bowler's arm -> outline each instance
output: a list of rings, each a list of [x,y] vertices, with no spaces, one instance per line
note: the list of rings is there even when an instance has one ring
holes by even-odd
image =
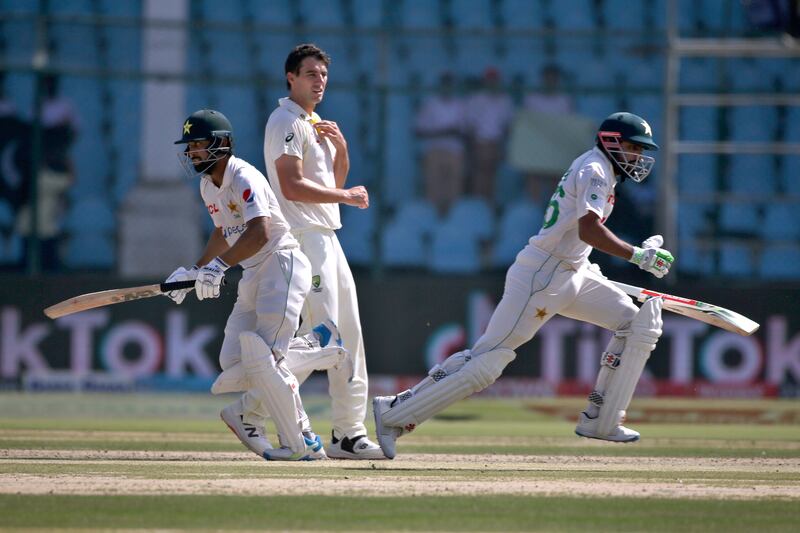
[[[287,200],[298,202],[317,203],[341,203],[358,207],[365,207],[369,204],[365,189],[359,186],[348,189],[326,187],[304,177],[301,159],[295,156],[284,154],[274,161],[282,193]]]

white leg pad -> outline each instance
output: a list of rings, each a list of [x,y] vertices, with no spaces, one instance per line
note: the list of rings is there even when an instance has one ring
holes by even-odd
[[[352,378],[353,372],[353,364],[352,359],[348,351],[341,347],[337,346],[329,346],[321,348],[318,346],[305,349],[290,349],[287,353],[285,359],[286,364],[290,371],[297,376],[306,375],[314,371],[322,371],[334,368],[340,368],[345,367],[349,370],[349,374]]]
[[[610,373],[604,393],[598,419],[597,431],[598,435],[611,435],[620,424],[633,395],[636,386],[648,359],[662,333],[661,311],[663,302],[661,298],[652,298],[644,303],[632,321],[630,327],[631,333],[625,341],[625,346],[619,358],[616,368],[604,365],[603,369]]]
[[[410,432],[419,424],[432,417],[450,405],[488,387],[499,377],[504,369],[516,356],[515,351],[501,348],[475,356],[469,351],[460,352],[452,355],[441,364],[436,366],[429,371],[429,376],[410,390],[398,395],[395,403],[390,409],[382,414],[382,423],[387,426],[398,427]]]
[[[248,397],[258,401],[274,422],[281,444],[295,453],[304,452],[306,447],[302,432],[308,424],[308,419],[299,396],[299,386],[296,379],[283,363],[276,363],[269,348],[260,336],[252,332],[241,332],[240,337],[243,367],[251,386],[245,398],[245,410],[257,410],[258,406],[250,405]]]
[[[327,370],[331,368],[342,368],[343,364],[353,376],[353,364],[352,359],[348,351],[338,346],[329,346],[322,348],[318,346],[308,346],[301,342],[297,343],[292,342],[284,360],[290,372],[296,376],[302,382],[310,373],[316,370]],[[211,392],[215,395],[234,392],[240,392],[248,390],[250,386],[242,364],[237,362],[219,375],[211,387]]]

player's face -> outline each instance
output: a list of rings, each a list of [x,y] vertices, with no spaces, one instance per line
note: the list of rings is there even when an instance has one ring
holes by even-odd
[[[287,78],[291,85],[290,95],[292,99],[303,107],[310,106],[312,108],[321,102],[323,98],[328,79],[328,69],[324,62],[314,57],[305,57],[301,63],[297,73],[287,73]]]
[[[622,141],[621,144],[623,155],[627,163],[632,163],[638,160],[643,151],[643,147],[640,145],[626,141]]]
[[[187,147],[185,152],[187,157],[190,159],[193,166],[197,172],[201,172],[208,167],[207,163],[209,156],[207,149],[211,142],[208,140],[200,140],[196,141],[191,141],[187,143]]]

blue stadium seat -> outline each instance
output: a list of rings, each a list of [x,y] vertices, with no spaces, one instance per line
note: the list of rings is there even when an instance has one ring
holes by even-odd
[[[719,226],[723,231],[748,234],[757,234],[761,223],[757,207],[753,204],[725,203],[720,206]]]
[[[680,62],[679,75],[679,88],[681,92],[698,92],[711,90],[719,87],[719,79],[717,71],[717,60],[708,58],[690,58],[684,59]]]
[[[373,262],[374,256],[374,232],[370,230],[366,230],[356,225],[348,225],[337,231],[338,238],[346,256],[349,264],[356,266],[368,266]]]
[[[451,207],[446,217],[445,224],[460,228],[462,232],[467,233],[472,237],[481,240],[487,240],[493,235],[494,229],[494,216],[492,210],[487,201],[482,198],[476,197],[462,197],[457,199]]]
[[[394,223],[404,226],[410,231],[420,236],[430,237],[440,221],[435,209],[431,203],[425,199],[419,198],[401,204],[394,219]]]
[[[0,198],[0,229],[10,229],[14,227],[15,223],[15,216],[14,211],[11,205],[4,199]]]
[[[0,232],[0,265],[20,265],[22,262],[24,250],[23,239],[20,235],[14,232]]]
[[[695,275],[709,275],[714,273],[714,268],[713,255],[710,251],[702,249],[690,239],[686,239],[682,238],[679,245],[675,263],[677,270],[681,273]]]
[[[784,191],[792,195],[796,196],[800,195],[800,155],[787,155],[783,157],[783,162],[781,174],[778,179],[782,185]]]
[[[100,11],[105,15],[119,17],[134,17],[141,16],[142,12],[141,0],[130,0],[126,1],[112,0],[100,0]]]
[[[730,127],[730,139],[737,141],[769,141],[774,140],[777,126],[777,115],[774,107],[760,106],[737,106],[729,109]]]
[[[388,172],[384,196],[387,201],[394,205],[407,200],[415,195],[415,184],[417,173],[415,155],[415,137],[413,133],[415,111],[412,107],[410,97],[404,94],[390,94],[388,98],[386,129],[386,168]]]
[[[788,107],[785,122],[785,130],[783,140],[785,142],[800,143],[800,107]]]
[[[579,95],[576,100],[577,111],[581,114],[595,120],[598,125],[607,117],[612,113],[618,110],[618,102],[616,97],[607,95]]]
[[[759,273],[763,279],[772,280],[795,280],[800,279],[800,246],[794,245],[775,245],[766,247],[760,258]]]
[[[797,205],[785,204],[773,204],[768,205],[765,211],[763,223],[760,227],[760,234],[761,238],[768,241],[791,240],[800,240],[800,210]]]
[[[720,256],[719,269],[721,274],[725,276],[736,277],[747,277],[752,276],[754,272],[753,257],[751,248],[745,244],[733,243],[722,243],[720,246]]]
[[[624,0],[605,0],[603,4],[605,11],[605,18],[608,28],[615,30],[625,30],[630,31],[631,28],[640,28],[644,26],[644,11],[649,8],[648,2],[631,2]]]
[[[477,273],[481,266],[479,246],[477,241],[460,228],[449,225],[441,225],[434,233],[431,249],[429,268],[433,271],[438,273],[461,274],[470,274]]]
[[[538,3],[533,3],[529,0],[504,0],[502,4],[504,21],[507,28],[512,29],[539,29],[543,27],[544,23],[542,10],[539,7]]]
[[[463,6],[456,4],[453,6],[452,13],[456,28],[487,30],[493,28],[491,6],[492,0],[471,0],[467,6]]]
[[[292,0],[299,4],[299,8],[304,15],[306,23],[310,28],[341,28],[344,23],[343,12],[339,1],[332,1],[322,2],[315,0]]]
[[[92,0],[59,0],[61,1],[49,3],[49,8],[51,13],[56,14],[87,15],[93,14],[92,4]]]
[[[690,141],[704,141],[719,140],[719,135],[718,131],[719,108],[715,107],[682,107],[680,111],[679,120],[679,133],[681,140]]]
[[[758,154],[754,155],[748,154],[736,154],[731,156],[728,179],[729,191],[737,193],[743,193],[764,196],[775,194],[777,186],[772,155]]]
[[[376,2],[373,0],[353,0],[354,5],[353,9],[355,16],[355,22],[357,27],[362,28],[376,28],[380,26],[382,22],[382,9],[381,2]]]
[[[736,92],[770,92],[773,88],[773,78],[762,62],[756,59],[750,58],[728,58],[726,62],[732,89]]]
[[[690,240],[701,235],[707,235],[711,234],[712,223],[709,219],[709,214],[712,208],[711,204],[688,203],[684,202],[679,205],[677,217],[679,237],[681,241]]]
[[[569,13],[564,13],[565,16],[558,16],[554,17],[556,28],[564,30],[592,30],[596,28],[596,15],[594,7],[597,3],[592,0],[570,0],[569,7]],[[558,11],[558,6],[555,7]]]
[[[290,26],[293,24],[292,13],[289,4],[294,0],[272,0],[268,3],[258,0],[249,0],[250,3],[248,12],[253,16],[253,21],[257,24],[264,24],[274,26]],[[284,56],[289,53],[287,49]],[[266,36],[259,36],[260,39]]]
[[[431,2],[427,0],[403,0],[400,4],[400,16],[403,28],[411,28],[440,29],[441,18],[439,14],[438,2]]]
[[[679,194],[685,195],[689,195],[697,193],[707,194],[716,192],[716,178],[718,167],[718,156],[711,154],[682,154],[678,156],[678,164],[677,173]]]
[[[543,212],[540,207],[529,201],[521,201],[513,204],[507,208],[501,217],[495,245],[492,250],[491,263],[493,267],[507,267],[513,262],[518,252],[522,250],[532,235],[536,234],[542,223]]]
[[[67,242],[66,251],[64,255],[64,262],[67,267],[73,269],[109,269],[113,267],[115,263],[115,249],[111,238],[105,235],[98,233],[91,232],[76,234],[69,238]]]
[[[51,60],[60,67],[87,68],[99,66],[98,57],[97,35],[95,27],[89,24],[65,23],[53,23],[50,29],[51,37],[56,44],[54,56]]]
[[[565,72],[571,72],[575,83],[579,87],[591,90],[608,89],[614,85],[616,76],[614,68],[607,60],[611,58],[598,56],[592,46],[579,46],[575,43],[569,43],[556,48],[556,62],[564,68]],[[607,111],[606,116],[614,111]]]
[[[381,237],[381,258],[384,265],[391,267],[424,267],[427,260],[427,254],[424,241],[421,234],[413,229],[396,221],[387,225]]]

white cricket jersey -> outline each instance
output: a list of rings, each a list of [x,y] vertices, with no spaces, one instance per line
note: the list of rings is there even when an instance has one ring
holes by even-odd
[[[274,162],[284,154],[297,157],[302,160],[303,177],[327,188],[336,188],[333,164],[336,151],[332,143],[327,139],[320,139],[313,125],[322,119],[314,112],[310,115],[292,100],[287,97],[279,99],[279,105],[270,116],[265,129],[264,154],[267,173],[283,213],[293,230],[301,230],[313,227],[320,227],[336,231],[341,225],[338,203],[314,203],[288,201],[283,194]]]
[[[268,217],[268,241],[257,253],[241,262],[243,269],[260,263],[271,253],[278,249],[295,247],[299,245],[289,230],[289,226],[282,214],[277,200],[266,179],[257,169],[242,159],[231,156],[228,161],[221,186],[217,187],[207,174],[200,179],[200,192],[206,207],[216,227],[221,229],[226,242],[231,246],[236,242],[247,226],[247,222],[256,217]]]
[[[575,159],[569,169],[560,180],[555,193],[548,204],[541,230],[529,240],[530,244],[558,258],[578,266],[586,261],[593,248],[578,237],[578,220],[589,212],[595,212],[604,223],[612,212],[615,201],[614,189],[617,182],[611,161],[596,147]]]

